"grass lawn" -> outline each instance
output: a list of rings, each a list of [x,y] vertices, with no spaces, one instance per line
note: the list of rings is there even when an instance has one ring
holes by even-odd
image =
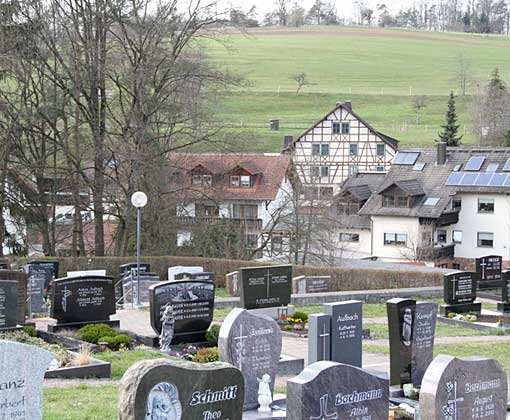
[[[118,419],[117,404],[118,394],[118,390],[116,386],[94,386],[80,385],[75,387],[51,388],[44,388],[44,420],[113,420]]]
[[[112,375],[112,379],[120,379],[128,368],[133,364],[141,360],[148,360],[166,357],[162,353],[149,350],[133,350],[135,351],[113,352],[100,353],[94,356],[101,360],[106,361],[111,363]]]
[[[344,27],[304,27],[279,30],[263,28],[249,31],[245,34],[232,34],[221,36],[221,42],[205,41],[209,60],[219,67],[244,77],[246,85],[226,97],[212,99],[211,107],[222,122],[234,125],[224,133],[231,139],[233,149],[256,151],[279,151],[284,133],[297,136],[334,106],[337,101],[351,99],[354,109],[377,129],[400,140],[405,144],[432,145],[443,122],[449,92],[456,89],[455,71],[460,53],[470,62],[472,81],[464,98],[458,97],[457,105],[464,144],[474,143],[476,139],[470,132],[471,115],[468,109],[478,82],[484,84],[495,67],[500,67],[504,81],[509,79],[510,51],[507,47],[509,38],[504,36],[485,36],[469,34],[452,34],[372,28]],[[418,124],[411,101],[418,95],[427,95],[427,101]],[[292,76],[303,71],[312,84],[304,87],[299,95],[295,94],[297,85]],[[268,130],[268,121],[273,118],[281,118],[281,130],[276,132]]]

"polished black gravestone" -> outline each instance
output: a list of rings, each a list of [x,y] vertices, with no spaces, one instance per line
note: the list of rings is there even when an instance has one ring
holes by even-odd
[[[501,302],[497,302],[497,310],[501,312],[510,312],[510,270],[502,270],[501,290],[502,288]]]
[[[16,281],[8,280],[0,280],[0,330],[9,329],[16,327],[18,319],[18,289]]]
[[[149,288],[150,315],[151,325],[154,331],[159,335],[162,330],[162,317],[168,306],[171,306],[173,314],[173,333],[172,344],[177,344],[185,342],[192,343],[196,343],[205,341],[205,334],[211,323],[213,318],[214,303],[215,295],[215,284],[209,281],[172,281],[162,282]]]
[[[424,376],[419,398],[420,418],[428,420],[455,420],[478,419],[506,420],[508,391],[507,377],[501,365],[496,360],[480,357],[460,358],[444,355],[439,355],[431,363]]]
[[[354,419],[387,420],[389,408],[389,383],[386,375],[381,373],[369,372],[361,368],[329,361],[320,361],[310,365],[297,376],[287,381],[287,418],[294,420],[333,420]]]
[[[415,311],[412,328],[412,350],[411,373],[411,378],[412,382],[415,387],[420,387],[424,374],[433,359],[433,351],[438,310],[438,304],[431,302],[416,302]]]
[[[45,275],[47,282],[44,288],[48,289],[49,285],[50,285],[51,281],[59,277],[59,261],[35,260],[31,260],[27,262],[27,266],[35,268],[38,270],[45,270]]]
[[[481,302],[475,302],[477,296],[478,274],[473,272],[462,272],[460,271],[447,274],[444,276],[443,285],[444,298],[445,304],[440,306],[440,311],[441,315],[446,316],[450,313],[465,313],[472,312],[481,313]]]
[[[110,277],[94,276],[84,276],[82,277],[75,277],[58,279],[53,282],[53,286],[51,290],[51,311],[50,316],[57,320],[57,325],[48,325],[48,331],[53,332],[63,328],[79,328],[85,325],[93,323],[105,323],[114,326],[119,326],[119,322],[110,320],[110,316],[116,313],[115,295],[114,288],[114,279]]]
[[[244,394],[244,383],[242,374],[239,370],[225,363],[220,362],[204,364],[182,361],[163,359],[157,359],[138,362],[129,368],[122,378],[119,393],[119,420],[212,420],[217,419],[242,420]]]
[[[343,363],[359,367],[362,365],[362,301],[351,300],[347,301],[334,303],[327,303],[323,305],[325,313],[331,317],[331,360],[336,362]]]
[[[275,320],[262,315],[256,315],[240,308],[234,308],[227,316],[221,326],[218,344],[220,360],[231,364],[241,370],[245,380],[245,397],[244,406],[246,410],[258,408],[258,397],[259,381],[266,373],[270,378],[269,388],[273,391],[281,352],[282,342],[281,331]]]
[[[210,272],[198,272],[194,273],[179,273],[174,275],[174,280],[178,280],[183,281],[183,280],[192,281],[206,281],[214,283],[214,273]]]
[[[145,305],[149,304],[149,288],[161,282],[160,278],[156,273],[144,272],[141,271],[139,276],[134,272],[124,276],[122,280],[123,294],[124,298],[123,301],[126,305],[132,303],[132,297],[131,290],[133,287],[133,302],[135,303],[139,302],[141,305]],[[138,279],[140,282],[140,300],[137,299],[138,287]]]
[[[309,314],[308,323],[308,363],[310,364],[318,361],[327,360],[331,360],[331,316],[325,313]]]
[[[247,309],[256,309],[283,306],[289,305],[290,301],[292,285],[292,265],[283,265],[281,266],[271,266],[247,268],[240,269],[241,287],[240,293],[241,301],[241,307]]]
[[[495,287],[499,287],[501,283],[502,261],[502,257],[494,255],[484,256],[485,257],[476,258],[476,271],[479,275],[478,288],[481,289],[491,288]]]

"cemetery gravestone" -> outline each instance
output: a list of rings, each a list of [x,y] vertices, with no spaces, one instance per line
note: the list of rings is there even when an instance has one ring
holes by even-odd
[[[116,313],[115,295],[114,288],[114,281],[112,277],[90,276],[78,277],[64,278],[55,280],[51,292],[51,317],[57,320],[57,325],[48,325],[48,331],[53,332],[64,327],[77,328],[90,323],[105,323],[115,326],[119,326],[119,321],[110,321],[110,316]]]
[[[162,318],[166,310],[168,318],[171,314],[172,319],[166,323],[166,328],[171,329],[172,344],[185,342],[196,343],[205,341],[205,334],[211,323],[213,318],[215,291],[215,284],[209,281],[176,281],[161,282],[149,288],[149,294],[151,326],[158,335],[162,333],[163,325]]]
[[[502,261],[502,256],[491,255],[478,258],[476,258],[476,271],[479,276],[478,286],[480,289],[494,287],[499,287],[501,283]]]
[[[241,307],[248,309],[256,309],[285,306],[290,303],[292,280],[292,265],[283,265],[281,266],[275,266],[244,268],[240,269],[241,285],[240,295],[241,297]]]
[[[424,374],[433,359],[433,352],[436,324],[438,309],[438,304],[431,302],[417,302],[415,308],[415,313],[412,328],[412,345],[411,378],[412,382],[415,387],[420,387]]]
[[[308,322],[308,364],[323,360],[331,360],[331,316],[323,313],[309,315]]]
[[[331,317],[331,360],[336,362],[348,364],[355,366],[361,367],[362,363],[362,301],[351,300],[351,301],[324,304],[324,312]]]
[[[465,358],[456,358],[451,356],[441,355],[433,360],[424,376],[419,398],[420,414],[421,418],[429,420],[443,420],[447,419],[456,420],[479,419],[506,420],[508,391],[507,377],[501,365],[495,360],[481,357]]]
[[[25,317],[27,297],[27,289],[28,277],[26,273],[21,271],[0,270],[0,281],[8,280],[17,282],[17,295],[16,299],[17,317],[17,324],[21,325],[25,325]]]
[[[501,287],[502,287],[502,301],[497,303],[497,310],[501,312],[510,312],[510,270],[503,270],[502,273]]]
[[[446,316],[450,313],[458,313],[477,312],[479,315],[481,311],[481,302],[475,302],[477,294],[478,274],[473,272],[455,272],[444,275],[443,287],[444,285],[444,300],[446,304],[440,306],[440,311],[441,315]]]
[[[119,281],[116,285],[116,294],[117,300],[124,296],[124,281],[123,283],[124,278],[130,275],[136,275],[137,269],[137,262],[124,264],[119,266]],[[140,273],[146,273],[150,272],[150,264],[146,263],[140,263]]]
[[[227,364],[219,362],[204,364],[163,359],[137,362],[127,370],[122,379],[119,394],[119,420],[126,420],[212,420],[216,419],[241,420],[243,407],[244,393],[244,383],[241,371]]]
[[[287,381],[287,418],[294,420],[333,420],[354,419],[387,420],[389,404],[389,386],[387,376],[381,373],[371,373],[358,367],[327,361],[322,361],[311,364],[296,377]]]
[[[149,303],[149,288],[153,285],[155,285],[161,282],[159,276],[154,273],[144,272],[140,272],[139,281],[140,279],[140,297],[139,304],[145,305]],[[136,273],[130,273],[122,279],[124,302],[128,304],[132,302],[132,297],[131,290],[133,287],[133,301],[138,302],[137,298],[138,284],[138,277]]]
[[[18,308],[17,306],[18,302],[17,297],[18,293],[16,281],[8,280],[0,280],[0,331],[4,329],[8,329],[16,327],[18,319]]]
[[[0,340],[0,370],[2,374],[0,381],[0,415],[2,419],[33,420],[41,420],[43,412],[42,408],[43,400],[42,395],[44,375],[50,364],[55,357],[53,353],[37,347],[10,341]]]
[[[67,272],[67,278],[76,277],[93,276],[97,276],[106,277],[106,270],[83,270],[81,271],[71,271]]]
[[[239,271],[236,271],[226,274],[226,288],[230,296],[239,296],[240,289],[239,282]]]
[[[245,409],[252,409],[258,407],[258,397],[259,381],[265,375],[269,375],[270,381],[269,385],[272,394],[274,388],[276,375],[281,352],[282,342],[281,332],[277,322],[268,317],[253,314],[243,309],[235,308],[228,315],[221,326],[218,343],[220,360],[231,364],[241,370],[245,380],[245,396],[244,405]]]
[[[210,272],[197,272],[195,273],[181,273],[177,274],[174,276],[174,280],[178,280],[183,281],[183,280],[192,281],[206,281],[214,283],[214,273]]]
[[[197,266],[175,266],[173,267],[169,267],[168,270],[168,281],[172,281],[176,280],[175,276],[181,273],[185,273],[189,274],[203,272],[203,267]]]
[[[293,293],[297,294],[318,293],[331,292],[331,276],[302,276],[293,278]]]
[[[28,275],[28,302],[30,314],[40,314],[47,313],[48,309],[45,303],[46,293],[50,283],[54,279],[53,274],[53,267],[47,267],[34,263],[24,266],[24,270]]]

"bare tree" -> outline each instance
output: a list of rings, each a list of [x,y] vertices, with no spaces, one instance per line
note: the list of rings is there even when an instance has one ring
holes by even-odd
[[[413,98],[413,100],[412,105],[415,113],[416,119],[416,123],[420,125],[421,118],[421,114],[422,110],[426,107],[427,103],[427,99],[428,99],[426,95],[420,95]]]
[[[462,96],[466,95],[468,85],[472,80],[472,69],[471,62],[464,54],[459,53],[456,58],[454,72],[454,79],[458,86]]]
[[[275,0],[275,12],[278,17],[279,25],[282,26],[287,26],[288,24],[290,0]]]
[[[313,85],[314,83],[309,80],[305,72],[301,72],[291,77],[297,84],[297,87],[296,94],[300,94],[299,93],[303,87]]]

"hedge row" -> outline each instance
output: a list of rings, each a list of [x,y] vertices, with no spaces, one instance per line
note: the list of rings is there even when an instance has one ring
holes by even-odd
[[[310,275],[321,276],[331,276],[333,284],[333,290],[340,291],[400,288],[438,286],[442,285],[443,274],[439,272],[396,270],[344,267],[328,267],[294,266],[294,276]],[[151,265],[151,271],[157,273],[161,279],[167,279],[167,268],[173,266],[203,266],[205,271],[215,272],[216,285],[220,287],[225,287],[225,275],[240,268],[261,265],[268,265],[251,261],[234,260],[194,257],[162,256],[156,257],[143,257],[142,261]],[[83,257],[79,258],[67,257],[51,258],[60,261],[60,275],[64,276],[67,271],[102,269],[106,269],[107,275],[118,277],[118,269],[120,265],[135,262],[134,257]],[[27,260],[11,260],[12,265],[20,266]]]

